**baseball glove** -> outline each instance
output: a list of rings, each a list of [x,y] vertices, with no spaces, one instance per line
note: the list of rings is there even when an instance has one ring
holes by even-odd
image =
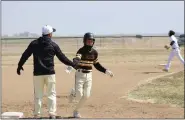
[[[165,45],[164,48],[168,50],[170,47],[167,45]]]

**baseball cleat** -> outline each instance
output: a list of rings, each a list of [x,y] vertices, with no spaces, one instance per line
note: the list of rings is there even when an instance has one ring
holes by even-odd
[[[170,71],[166,69],[162,69],[164,70],[163,71],[168,72]]]
[[[73,113],[73,117],[76,118],[81,118],[81,116],[79,112],[78,111],[74,111]]]

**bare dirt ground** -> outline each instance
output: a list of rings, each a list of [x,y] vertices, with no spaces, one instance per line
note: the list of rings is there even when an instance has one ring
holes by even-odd
[[[122,46],[125,49],[120,49],[116,51],[116,49],[110,49],[112,44],[110,43],[98,49],[100,53],[99,59],[101,64],[110,69],[114,73],[115,77],[111,79],[109,76],[103,74],[94,69],[93,74],[93,79],[92,94],[91,96],[85,105],[81,110],[83,118],[184,118],[184,108],[171,107],[170,105],[166,105],[146,103],[140,103],[124,99],[128,92],[132,90],[141,82],[148,78],[153,77],[158,75],[169,74],[162,71],[163,67],[159,67],[159,64],[166,64],[169,52],[165,50],[158,44],[152,45],[154,41],[144,45],[147,49],[136,49],[136,43],[132,43],[135,49],[126,49]],[[32,113],[33,109],[33,78],[32,74],[33,66],[31,65],[32,61],[31,57],[24,66],[24,70],[21,76],[18,76],[16,73],[17,64],[20,56],[24,49],[26,48],[27,44],[21,46],[24,47],[16,47],[20,49],[15,50],[16,45],[8,45],[4,47],[2,73],[2,112],[9,111],[20,111],[24,113],[25,117],[33,117]],[[74,83],[74,72],[70,75],[64,72],[66,66],[60,63],[56,58],[56,63],[55,67],[56,71],[57,103],[57,114],[65,118],[72,116],[74,105],[68,103],[67,97]],[[184,69],[184,67],[177,58],[174,58],[172,64],[170,72],[176,72]],[[47,116],[47,99],[44,97],[43,112],[44,112],[43,116]],[[72,57],[66,52],[71,52],[75,54],[76,50],[72,50],[67,47],[63,50],[67,56]],[[143,48],[143,44],[141,44],[141,48]],[[137,48],[139,45],[137,41]],[[62,43],[61,46],[65,46]]]

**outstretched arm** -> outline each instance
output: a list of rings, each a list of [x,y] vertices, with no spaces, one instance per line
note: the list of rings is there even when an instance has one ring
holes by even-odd
[[[96,59],[95,59],[93,64],[95,68],[99,71],[108,75],[111,77],[113,77],[114,76],[112,72],[109,70],[103,67],[98,61],[98,52],[96,52]]]
[[[74,63],[66,57],[64,53],[62,53],[62,52],[58,45],[56,43],[55,47],[56,55],[59,60],[66,65],[72,66],[74,69],[76,66],[76,64]]]
[[[80,63],[81,57],[82,56],[80,52],[80,50],[78,50],[76,54],[76,57],[73,58],[73,63],[75,64],[79,64]],[[68,66],[65,71],[68,73],[69,73],[74,69],[70,66]]]
[[[96,62],[95,64],[94,62],[94,67],[99,71],[104,73],[110,76],[111,77],[113,77],[114,76],[112,72],[110,70],[106,69],[98,62]]]
[[[95,64],[93,64],[96,69],[101,72],[105,73],[106,71],[106,69],[98,62],[98,58],[94,63]]]

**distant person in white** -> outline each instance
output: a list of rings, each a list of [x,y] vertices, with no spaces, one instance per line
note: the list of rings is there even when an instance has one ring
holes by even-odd
[[[171,62],[174,56],[176,55],[180,61],[184,64],[184,60],[180,53],[180,48],[179,47],[177,38],[175,36],[175,32],[172,30],[170,30],[168,34],[168,35],[170,38],[170,45],[172,49],[169,56],[168,61],[165,67],[166,68],[162,70],[168,72],[170,68]]]

